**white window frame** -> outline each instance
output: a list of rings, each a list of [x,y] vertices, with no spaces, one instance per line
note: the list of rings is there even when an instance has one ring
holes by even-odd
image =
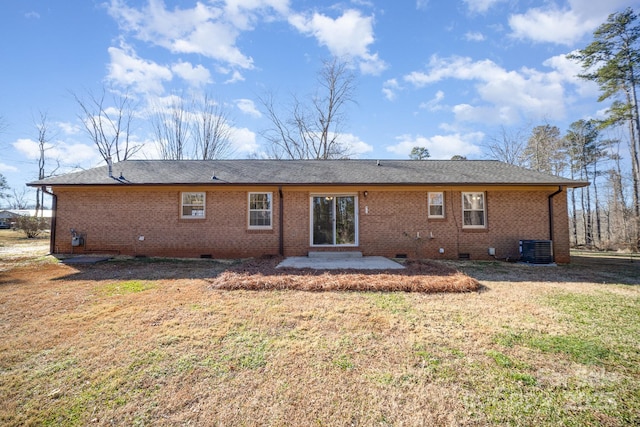
[[[273,229],[273,192],[249,192],[247,200],[248,201],[247,218],[248,229],[257,230]],[[267,195],[268,197],[269,209],[251,209],[251,195]],[[269,212],[269,225],[251,225],[251,212]]]
[[[487,215],[486,192],[462,192],[462,201],[461,199],[462,207],[462,220],[463,228],[472,229],[487,229]],[[473,195],[482,197],[482,210],[476,209],[465,209],[465,195]],[[466,211],[473,212],[477,212],[482,211],[483,224],[479,225],[465,224],[465,215],[464,215]]]
[[[206,192],[181,192],[180,199],[181,197],[180,206],[180,217],[183,219],[206,219]],[[202,195],[202,200],[203,198],[202,204],[194,204],[196,203],[186,204],[185,201],[185,195]],[[202,215],[184,215],[184,207],[199,207],[202,206]]]
[[[444,196],[445,198],[444,192],[428,192],[428,218],[434,218],[438,219],[445,218],[445,201]],[[431,196],[434,195],[440,195],[441,200],[441,204],[432,204],[431,201]],[[440,206],[442,209],[442,213],[438,215],[439,214],[432,214],[431,211],[431,207],[434,206]]]

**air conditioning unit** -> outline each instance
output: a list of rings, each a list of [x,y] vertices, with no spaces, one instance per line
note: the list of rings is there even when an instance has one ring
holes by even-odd
[[[551,240],[519,240],[520,261],[535,264],[550,264],[554,262],[553,253],[553,246]]]

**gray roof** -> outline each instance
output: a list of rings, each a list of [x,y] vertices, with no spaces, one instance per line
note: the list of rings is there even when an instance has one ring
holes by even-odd
[[[333,185],[337,184],[398,185],[545,185],[576,187],[588,185],[587,183],[541,173],[497,161],[487,160],[286,160],[212,160],[208,161],[188,160],[129,160],[113,164],[113,176],[109,177],[107,165],[83,171],[48,178],[27,184],[32,186],[83,185],[242,185],[250,184],[267,185]]]

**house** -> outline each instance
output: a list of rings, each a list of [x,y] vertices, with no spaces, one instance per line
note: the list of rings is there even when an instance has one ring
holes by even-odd
[[[35,209],[8,209],[6,210],[0,210],[0,229],[6,229],[14,227],[16,221],[19,217],[28,216],[35,216],[36,212]],[[47,219],[47,221],[51,221],[52,211],[45,209],[38,211],[38,216]]]
[[[496,161],[452,160],[214,160],[210,161],[128,160],[116,164],[31,182],[29,186],[45,186],[53,195],[54,214],[51,242],[51,253],[107,252],[130,255],[221,258],[255,257],[265,255],[303,256],[312,251],[358,251],[365,255],[443,259],[517,259],[521,250],[521,240],[551,243],[556,263],[570,262],[566,188],[584,187],[587,183],[544,174]]]

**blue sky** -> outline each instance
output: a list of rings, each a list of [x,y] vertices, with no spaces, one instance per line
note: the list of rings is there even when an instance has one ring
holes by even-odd
[[[101,165],[102,159],[82,129],[78,107],[71,94],[101,93],[103,86],[130,93],[140,106],[132,139],[146,147],[139,155],[158,158],[146,115],[149,107],[176,94],[210,93],[227,110],[233,126],[234,157],[242,158],[265,150],[260,132],[269,126],[257,97],[271,91],[286,104],[292,92],[303,98],[314,91],[322,60],[334,55],[350,58],[357,78],[356,103],[348,108],[348,122],[342,140],[350,144],[354,158],[407,158],[413,146],[427,146],[433,159],[447,159],[457,154],[476,160],[487,156],[484,146],[504,128],[516,130],[549,122],[564,131],[573,120],[600,116],[607,105],[597,103],[598,90],[593,84],[575,78],[580,69],[565,58],[566,53],[586,46],[592,39],[592,31],[614,12],[639,5],[639,1],[621,0],[518,1],[514,0],[313,1],[275,0],[179,1],[101,0],[0,0],[0,114],[6,125],[0,137],[0,171],[14,189],[37,177],[36,121],[46,112],[51,146],[47,151],[50,170],[58,160],[62,171],[77,165],[85,168]]]

